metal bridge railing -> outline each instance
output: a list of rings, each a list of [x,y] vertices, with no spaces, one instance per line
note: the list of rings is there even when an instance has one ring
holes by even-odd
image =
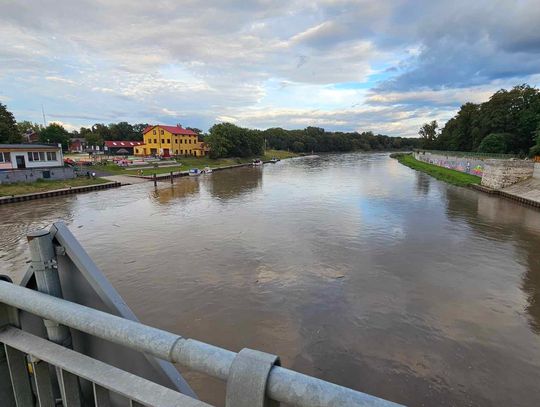
[[[226,381],[226,407],[255,407],[276,406],[281,402],[289,406],[310,407],[362,406],[383,407],[395,407],[399,405],[388,401],[281,367],[277,356],[246,348],[237,353],[149,326],[136,321],[63,299],[57,267],[63,265],[72,277],[74,268],[82,273],[90,273],[95,266],[64,225],[55,224],[51,230],[59,235],[54,239],[59,245],[54,246],[49,232],[40,232],[29,235],[33,273],[38,291],[0,280],[0,342],[4,344],[0,349],[0,406],[13,407],[56,406],[55,395],[59,395],[62,407],[83,406],[154,406],[158,407],[187,406],[200,407],[209,405],[198,400],[187,384],[177,391],[73,350],[71,336],[74,332],[90,336],[106,343],[116,344],[164,361],[172,362],[219,379]],[[26,331],[21,321],[29,316],[42,319],[48,340]],[[106,286],[107,282],[102,275],[91,281],[91,286]],[[116,307],[122,307],[119,297],[111,297]],[[56,260],[57,253],[59,258],[70,255],[69,262]],[[118,403],[120,397],[129,404]]]

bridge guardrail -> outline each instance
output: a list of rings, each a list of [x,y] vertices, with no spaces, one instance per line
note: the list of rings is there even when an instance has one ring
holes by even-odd
[[[41,407],[49,404],[41,402],[39,383],[45,383],[44,398],[50,401],[51,385],[57,379],[64,406],[80,405],[78,378],[91,381],[95,406],[109,405],[108,392],[119,394],[131,400],[131,405],[169,406],[207,406],[194,398],[132,375],[95,359],[69,349],[70,343],[65,327],[91,335],[189,368],[227,382],[226,407],[261,407],[281,402],[291,406],[308,407],[364,406],[396,407],[398,404],[287,369],[280,366],[277,356],[249,349],[245,349],[237,353],[153,327],[63,299],[56,271],[56,254],[67,255],[83,248],[69,241],[69,236],[63,235],[64,246],[53,247],[52,239],[45,233],[31,234],[32,266],[36,275],[40,292],[0,280],[0,325],[4,327],[0,334],[8,363],[2,364],[0,354],[0,378],[9,373],[16,407],[26,406],[30,396],[28,392],[33,388]],[[21,310],[44,319],[49,341],[20,330],[17,315]],[[48,375],[50,369],[36,367],[39,360],[56,367],[56,377]],[[91,267],[88,255],[79,253],[78,261],[80,267]],[[33,373],[23,369],[22,362],[27,356],[34,367]],[[10,406],[9,395],[0,393],[2,405]],[[108,368],[111,372],[110,381],[105,381],[102,376]]]

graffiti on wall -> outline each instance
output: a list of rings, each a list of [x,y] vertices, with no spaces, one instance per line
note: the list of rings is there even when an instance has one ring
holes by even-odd
[[[482,160],[476,159],[470,159],[462,157],[440,156],[429,154],[417,154],[416,158],[422,161],[439,166],[450,169],[482,177],[484,169],[484,164]]]

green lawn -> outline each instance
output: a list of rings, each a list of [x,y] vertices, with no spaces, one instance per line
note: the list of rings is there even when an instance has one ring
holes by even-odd
[[[414,169],[428,174],[437,179],[459,186],[468,186],[472,184],[480,184],[482,178],[480,177],[445,168],[417,160],[410,154],[393,154],[392,157],[397,159],[402,164]]]
[[[99,178],[91,179],[83,177],[67,180],[53,180],[49,181],[45,180],[40,180],[30,183],[22,183],[4,184],[0,185],[0,196],[8,196],[33,193],[49,191],[66,188],[92,185],[110,182],[107,180]]]
[[[180,171],[186,171],[192,168],[197,168],[202,169],[206,167],[212,168],[252,162],[254,158],[228,158],[212,159],[208,157],[183,157],[178,160],[181,165],[153,168],[155,167],[140,167],[144,175],[163,174]],[[110,163],[105,165],[97,165],[93,168],[97,170],[108,172],[115,174],[138,175],[138,170],[134,169],[127,170],[125,167],[121,167],[115,164]],[[276,158],[283,159],[297,156],[297,154],[285,151],[275,150],[267,150],[265,155],[259,158],[265,161],[275,157]],[[172,160],[168,162],[164,161],[162,164],[175,162]]]

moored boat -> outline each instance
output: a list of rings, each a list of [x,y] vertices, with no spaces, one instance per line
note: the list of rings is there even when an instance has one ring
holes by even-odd
[[[254,159],[252,165],[255,166],[262,166],[263,162],[259,159],[256,159],[255,161]]]
[[[205,174],[209,174],[212,173],[212,169],[209,167],[205,167],[202,172]]]
[[[202,171],[197,168],[193,168],[189,170],[189,176],[197,176],[201,175]]]

